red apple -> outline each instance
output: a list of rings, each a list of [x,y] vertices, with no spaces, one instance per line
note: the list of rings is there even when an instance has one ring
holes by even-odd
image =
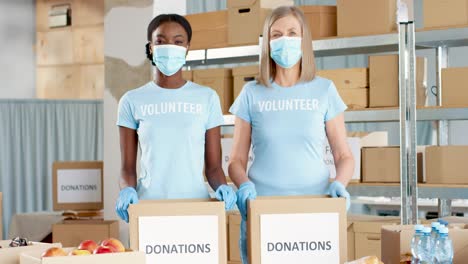
[[[42,257],[50,257],[65,256],[67,255],[65,251],[61,248],[53,247],[45,251],[42,255]]]
[[[90,252],[91,253],[99,246],[95,241],[91,240],[86,240],[81,242],[77,249],[82,250],[86,250]]]
[[[94,250],[93,254],[101,254],[114,253],[114,250],[113,252],[112,248],[105,246],[99,246]]]
[[[90,251],[86,250],[85,250],[76,249],[72,251],[68,254],[71,256],[86,255],[90,255],[91,253]]]
[[[105,246],[109,247],[115,252],[125,252],[125,248],[121,242],[121,241],[118,240],[114,238],[110,238],[101,242],[101,246]]]

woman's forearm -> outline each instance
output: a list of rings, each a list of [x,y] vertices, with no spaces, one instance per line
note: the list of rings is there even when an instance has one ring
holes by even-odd
[[[205,175],[209,184],[212,189],[216,191],[217,190],[219,186],[227,184],[226,178],[221,166],[219,166],[214,168],[208,169],[205,170]]]
[[[243,162],[237,161],[232,161],[229,166],[229,175],[231,179],[238,188],[242,183],[249,181],[249,180],[246,173],[246,166],[241,163]]]
[[[351,155],[347,155],[347,156],[340,157],[339,159],[335,160],[336,174],[336,180],[343,184],[345,186],[347,186],[353,175],[354,171],[354,159]]]
[[[126,187],[131,187],[136,188],[137,184],[137,177],[136,172],[133,172],[123,169],[122,168],[121,175],[120,185],[121,189],[122,189]]]

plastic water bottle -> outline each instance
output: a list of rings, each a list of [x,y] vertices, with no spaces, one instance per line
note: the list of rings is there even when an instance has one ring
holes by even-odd
[[[438,228],[440,227],[440,223],[438,222],[433,222],[431,225],[432,228],[431,233],[431,237],[432,245],[435,245],[436,240],[437,242],[438,232]]]
[[[411,241],[411,250],[413,258],[412,259],[412,264],[417,264],[419,263],[418,254],[418,245],[421,237],[422,237],[424,226],[422,225],[416,225],[415,228],[415,233]]]
[[[423,233],[419,241],[418,245],[418,249],[417,251],[418,255],[419,263],[424,264],[431,264],[433,263],[433,259],[432,254],[433,250],[431,238],[431,228],[427,227],[423,228]]]
[[[444,227],[441,227],[439,237],[435,245],[434,252],[435,250],[434,257],[434,262],[432,263],[439,264],[452,264],[453,260],[453,245],[451,240],[448,235],[448,228]]]

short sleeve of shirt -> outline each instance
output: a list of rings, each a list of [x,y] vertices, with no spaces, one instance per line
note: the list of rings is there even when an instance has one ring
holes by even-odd
[[[328,106],[327,111],[325,115],[325,121],[327,121],[331,120],[339,114],[343,112],[348,108],[341,98],[333,82],[331,82],[329,87],[328,88]]]
[[[219,96],[213,91],[213,93],[210,98],[209,106],[208,119],[206,127],[207,131],[208,130],[215,127],[221,126],[224,122],[224,120],[221,108]]]
[[[120,99],[118,109],[117,125],[120,126],[125,127],[136,130],[138,128],[138,124],[134,117],[133,106],[131,102],[130,101],[128,94],[126,94]]]
[[[249,123],[251,123],[250,106],[249,102],[247,84],[246,84],[237,98],[231,107],[229,111],[234,115],[240,118]]]

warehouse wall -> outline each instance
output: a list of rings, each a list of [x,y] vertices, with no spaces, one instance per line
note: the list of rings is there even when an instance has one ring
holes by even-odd
[[[35,55],[33,48],[35,41],[35,0],[0,0],[0,48],[0,79],[3,83],[0,87],[0,98],[35,98]]]

